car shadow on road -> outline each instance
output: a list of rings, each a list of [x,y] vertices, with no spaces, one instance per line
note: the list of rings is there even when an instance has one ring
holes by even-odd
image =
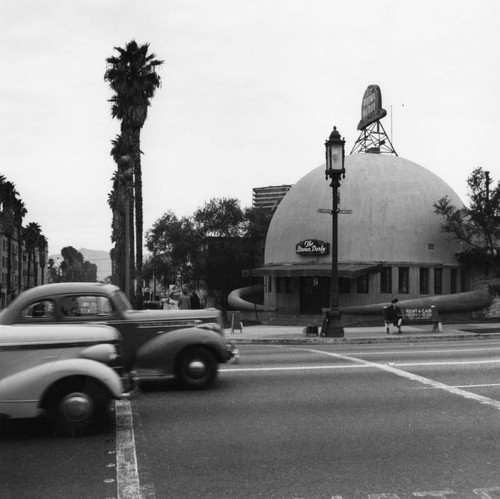
[[[114,434],[115,430],[115,422],[114,411],[111,407],[108,415],[94,428],[85,435],[78,437],[65,436],[56,431],[43,416],[26,419],[16,419],[0,418],[0,443],[19,440],[32,440],[36,439],[57,438],[63,439],[66,438],[83,438],[87,435],[103,435]]]
[[[140,392],[148,393],[161,392],[194,392],[192,393],[216,390],[224,386],[224,381],[219,378],[216,379],[210,387],[199,389],[201,390],[191,389],[191,390],[183,388],[175,379],[162,377],[150,377],[146,378],[141,378],[139,384],[140,389],[138,397],[140,398]]]
[[[0,442],[16,440],[41,438],[45,438],[54,434],[52,429],[45,419],[40,417],[41,418],[19,419],[0,419]]]

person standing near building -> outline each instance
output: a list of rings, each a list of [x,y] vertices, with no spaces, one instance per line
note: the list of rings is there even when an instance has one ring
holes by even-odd
[[[196,291],[193,291],[191,297],[191,308],[194,309],[200,309],[201,307],[201,303]]]
[[[191,298],[188,294],[186,289],[184,288],[183,287],[181,296],[179,297],[178,306],[179,309],[191,309]]]
[[[398,298],[394,298],[391,302],[391,305],[387,309],[386,314],[387,312],[387,320],[393,324],[397,329],[398,327],[397,334],[401,334],[402,319],[403,319],[400,308],[397,303],[399,302]]]

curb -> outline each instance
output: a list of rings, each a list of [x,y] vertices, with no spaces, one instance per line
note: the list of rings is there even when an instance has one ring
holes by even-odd
[[[237,344],[275,344],[296,345],[353,344],[395,343],[403,342],[408,343],[427,342],[450,341],[465,341],[476,340],[497,339],[500,337],[500,333],[469,333],[467,334],[452,335],[414,336],[382,337],[378,338],[363,337],[363,338],[275,338],[238,338],[240,339],[230,338]]]

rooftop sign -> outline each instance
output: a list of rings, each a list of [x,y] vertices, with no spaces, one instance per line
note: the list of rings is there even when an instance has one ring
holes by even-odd
[[[382,98],[380,88],[378,85],[369,85],[364,93],[361,110],[361,120],[356,128],[359,130],[363,130],[368,126],[386,116],[387,112],[382,107]]]

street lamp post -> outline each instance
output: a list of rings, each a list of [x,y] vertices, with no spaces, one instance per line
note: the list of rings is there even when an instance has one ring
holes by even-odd
[[[321,334],[322,336],[333,337],[344,337],[344,332],[341,321],[341,316],[339,308],[338,263],[338,201],[339,203],[338,191],[341,177],[345,179],[344,157],[345,159],[345,140],[341,138],[340,134],[335,126],[329,137],[325,143],[326,165],[325,176],[327,180],[331,179],[330,185],[332,188],[332,237],[331,260],[330,305],[325,314]]]

